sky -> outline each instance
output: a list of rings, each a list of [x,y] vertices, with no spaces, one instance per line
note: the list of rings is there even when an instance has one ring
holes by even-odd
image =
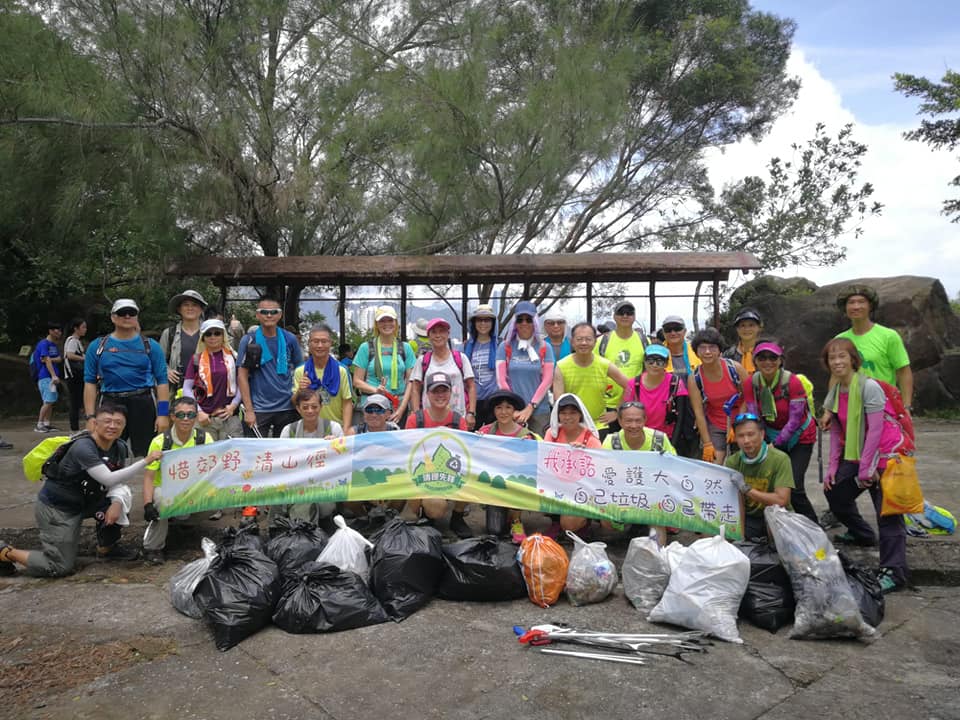
[[[802,81],[801,91],[792,109],[778,120],[761,143],[744,142],[712,155],[708,163],[715,186],[750,173],[762,174],[766,163],[773,155],[790,156],[789,144],[810,139],[817,121],[825,122],[832,136],[846,123],[854,122],[854,138],[868,146],[860,178],[875,185],[874,199],[885,205],[882,216],[865,221],[861,238],[846,237],[847,261],[831,269],[792,268],[774,273],[783,276],[802,275],[821,285],[855,277],[911,274],[940,278],[951,298],[960,292],[960,224],[952,224],[940,212],[942,201],[958,191],[946,185],[960,170],[957,153],[930,150],[924,144],[903,139],[902,133],[919,125],[918,99],[905,97],[894,90],[892,75],[899,71],[939,80],[947,69],[960,69],[960,1],[921,0],[917,2],[852,0],[848,2],[752,0],[755,9],[794,19],[797,25],[788,71]]]

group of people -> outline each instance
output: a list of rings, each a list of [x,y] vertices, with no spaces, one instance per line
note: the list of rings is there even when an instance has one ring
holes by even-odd
[[[762,508],[771,504],[787,506],[817,522],[803,482],[820,426],[830,433],[830,465],[823,488],[832,512],[850,530],[839,539],[866,545],[878,543],[874,532],[856,510],[856,497],[867,489],[879,510],[879,474],[896,447],[896,427],[884,392],[871,377],[898,385],[909,410],[913,390],[908,358],[898,333],[872,322],[878,299],[872,288],[854,287],[837,299],[853,326],[822,349],[831,380],[822,418],[815,417],[807,379],[786,369],[783,346],[765,334],[761,314],[745,307],[734,318],[738,342],[727,349],[719,331],[708,327],[690,337],[680,316],[666,316],[654,338],[637,329],[635,304],[625,299],[614,306],[615,325],[602,335],[589,323],[568,324],[555,308],[541,315],[534,303],[523,299],[510,309],[508,325],[500,332],[494,308],[483,304],[470,313],[463,350],[452,347],[449,322],[439,317],[426,322],[418,352],[398,335],[397,311],[388,305],[375,309],[373,338],[359,346],[351,358],[333,352],[334,334],[325,324],[309,329],[305,357],[298,337],[282,326],[283,309],[276,299],[262,296],[256,307],[257,325],[244,334],[226,325],[197,292],[189,289],[170,300],[178,319],[157,342],[140,335],[139,306],[131,299],[116,300],[110,312],[114,330],[83,348],[84,322],[75,323],[60,358],[58,328],[51,326],[39,357],[47,373],[37,380],[43,403],[37,430],[49,425],[51,394],[63,375],[68,381],[90,432],[67,453],[61,466],[100,485],[103,497],[82,507],[62,487],[66,480],[47,478],[36,512],[44,549],[28,554],[0,543],[0,570],[14,561],[42,574],[70,572],[73,560],[63,538],[79,533],[79,520],[92,509],[103,528],[121,524],[129,507],[115,498],[108,504],[109,489],[129,478],[133,467],[143,474],[147,557],[161,559],[167,528],[152,502],[161,453],[231,437],[334,437],[355,433],[439,427],[590,448],[653,450],[726,465],[742,473],[747,536],[765,535]],[[906,583],[905,532],[901,516],[880,518],[880,550],[886,590]],[[408,511],[434,521],[450,513],[449,528],[461,537],[471,535],[463,504],[427,499],[408,502]],[[553,517],[546,533],[556,536],[563,528],[589,536],[591,524],[585,517]],[[145,459],[127,467],[111,454],[119,437],[128,438],[133,456]],[[507,508],[509,535],[519,543],[525,535],[521,511]],[[303,505],[286,509],[315,521],[333,508]],[[105,534],[102,554],[119,553]],[[51,519],[52,512],[70,515],[70,524]],[[350,508],[361,516],[369,507]]]

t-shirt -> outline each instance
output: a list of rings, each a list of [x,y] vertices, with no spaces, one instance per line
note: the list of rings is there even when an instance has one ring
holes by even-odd
[[[865,334],[858,335],[853,332],[852,328],[837,335],[838,338],[846,338],[853,342],[861,356],[863,371],[870,377],[895,385],[897,380],[896,375],[897,370],[910,365],[910,360],[901,337],[895,330],[875,323]]]
[[[576,355],[571,355],[559,362],[556,367],[556,371],[560,372],[563,378],[564,390],[578,396],[594,421],[599,430],[608,427],[599,421],[600,416],[606,411],[607,405],[604,396],[607,386],[614,381],[607,376],[608,369],[611,363],[606,358],[595,356],[589,366],[581,367],[574,362]]]
[[[46,364],[44,358],[51,358],[55,374],[58,378],[62,373],[57,363],[52,360],[60,357],[59,349],[56,344],[47,338],[43,338],[38,344],[35,351],[37,360],[38,372],[38,380],[51,378]]]
[[[46,479],[38,497],[40,501],[47,505],[72,514],[80,514],[83,510],[81,482],[87,478],[86,471],[101,464],[105,464],[112,471],[122,468],[126,463],[128,456],[123,441],[117,441],[107,450],[101,449],[91,437],[83,437],[75,442],[67,451],[60,463],[60,479]]]
[[[65,376],[72,379],[75,378],[82,380],[82,361],[72,361],[67,356],[71,353],[84,357],[84,351],[83,345],[79,337],[71,335],[65,340],[64,351],[64,366]]]
[[[642,451],[650,451],[653,445],[654,435],[655,431],[651,428],[644,426],[644,433],[645,438],[639,447],[631,447],[627,441],[624,431],[621,430],[616,433],[619,437],[621,447],[623,450]],[[664,434],[663,441],[663,452],[673,455],[677,455],[676,450],[670,441],[669,437]],[[613,442],[614,434],[610,434],[603,440],[602,447],[605,449],[614,449]]]
[[[109,335],[103,348],[103,352],[98,355],[97,351],[100,347],[101,338],[97,338],[88,348],[84,365],[84,382],[93,384],[97,383],[98,373],[101,378],[101,391],[106,393],[135,391],[168,384],[167,366],[161,346],[152,339],[147,340],[150,350],[147,354],[143,340],[138,334],[132,338],[121,340]]]
[[[561,343],[557,344],[548,338],[544,339],[550,346],[553,349],[555,360],[558,361],[566,357],[572,353],[570,341],[569,337],[564,337]]]
[[[642,372],[645,352],[643,343],[636,331],[632,331],[627,339],[622,338],[615,332],[610,333],[603,356],[621,369],[628,378],[634,377]],[[623,393],[623,389],[618,383],[612,383],[607,387],[605,397],[606,407],[615,408],[619,406]],[[595,354],[600,355],[600,347],[602,342],[598,341],[594,349]]]
[[[170,449],[166,452],[171,452],[180,449],[194,447],[196,444],[196,429],[191,429],[187,442],[181,442],[175,427],[170,430],[172,443]],[[148,450],[148,454],[154,451],[163,451],[165,433],[160,433],[152,439]],[[146,470],[157,471],[161,468],[161,461],[158,460],[146,465]],[[215,439],[208,433],[204,432],[204,445],[213,443]],[[154,479],[154,485],[158,487],[161,485],[162,477],[158,472]]]
[[[684,378],[698,366],[702,363],[702,362],[693,350],[689,342],[684,339],[682,348],[680,353],[674,353],[671,349],[671,354],[666,367],[666,372],[671,372]],[[686,364],[689,363],[689,371]]]
[[[442,362],[438,360],[435,353],[431,356],[426,375],[429,376],[436,372],[445,372],[452,381],[450,408],[463,416],[466,412],[466,400],[464,379],[474,379],[474,372],[468,358],[461,353],[463,368],[462,375],[452,354],[459,351],[451,350],[446,358]],[[426,408],[429,404],[426,385],[423,381],[423,363],[422,359],[415,363],[411,379],[423,383],[421,395],[421,408]]]
[[[454,415],[452,409],[443,420],[438,422],[434,420],[426,410],[422,410],[423,422],[423,428],[449,427],[453,423]],[[410,413],[406,420],[405,429],[417,429],[417,413]],[[461,415],[456,429],[466,431],[467,427],[465,418]]]
[[[590,432],[588,428],[583,428],[581,435],[576,439],[575,443],[582,445],[588,449],[601,449],[602,445],[597,436]],[[562,444],[568,444],[565,439],[559,439],[558,435],[563,433],[562,429],[558,430],[558,434],[556,436],[552,429],[547,429],[544,435],[544,441],[547,442]]]
[[[516,393],[527,403],[532,402],[535,394],[543,379],[544,365],[554,363],[553,347],[547,342],[534,348],[536,359],[532,361],[527,350],[519,350],[515,340],[511,345],[510,361],[506,368],[507,377],[511,390]],[[541,415],[550,413],[550,405],[544,401],[545,393],[533,415]],[[506,361],[506,343],[502,343],[497,350],[497,361]],[[544,347],[543,363],[540,358],[540,347]]]
[[[192,356],[186,368],[184,379],[192,379],[194,383],[192,392],[200,407],[204,412],[209,413],[229,405],[235,398],[227,394],[229,389],[227,373],[227,367],[223,359],[223,350],[210,353],[210,366],[213,391],[210,395],[206,393],[205,386],[199,379],[197,368]]]
[[[271,337],[265,336],[266,344],[271,356],[270,360],[265,362],[261,359],[260,368],[249,373],[250,392],[254,412],[283,412],[291,409],[291,390],[293,375],[297,367],[303,364],[303,355],[297,338],[289,331],[278,329],[278,335]],[[287,364],[286,373],[281,375],[277,371],[278,340],[280,331],[284,333],[287,350]],[[241,341],[238,352],[237,368],[243,364],[247,348],[254,339],[254,335],[248,332]],[[267,356],[264,352],[262,358]]]
[[[301,420],[288,424],[281,430],[280,438],[301,438],[322,439],[328,436],[343,437],[343,429],[339,422],[332,420],[326,419],[326,423],[322,422],[323,419],[321,415],[321,420],[314,431],[307,431],[303,429],[303,421]]]
[[[180,359],[179,368],[186,368],[196,352],[197,347],[200,336],[199,330],[195,333],[191,335],[181,329],[180,336]]]
[[[320,416],[343,424],[343,407],[345,402],[352,401],[351,387],[348,378],[347,370],[341,365],[339,369],[340,379],[339,389],[337,395],[333,396],[321,385],[316,389],[322,400]],[[294,394],[299,389],[301,380],[305,373],[305,364],[297,368],[294,373],[292,386]],[[323,371],[315,371],[318,378],[322,377]],[[312,361],[308,356],[307,362]]]
[[[490,361],[491,341],[483,343],[476,342],[472,348],[470,360],[475,372],[478,400],[487,398],[497,390],[496,374],[495,369],[490,367]]]
[[[405,372],[416,365],[416,357],[409,343],[404,343],[402,348],[398,348],[399,352],[397,360],[397,381],[395,385],[391,383],[392,369],[393,344],[383,345],[381,349],[381,363],[382,377],[377,377],[375,358],[370,351],[369,342],[360,345],[353,359],[353,367],[362,368],[366,371],[366,382],[374,386],[381,384],[392,394],[402,397],[406,387]]]
[[[767,456],[761,463],[751,464],[745,463],[743,451],[739,451],[728,457],[725,461],[725,466],[734,469],[742,474],[748,486],[761,492],[773,493],[777,488],[795,488],[792,470],[789,456],[782,451],[768,444]],[[745,498],[745,512],[750,515],[762,515],[765,505],[754,500]]]
[[[670,403],[670,390],[672,374],[668,372],[661,383],[655,389],[648,389],[643,386],[642,377],[631,380],[623,396],[623,402],[637,400],[645,404],[647,418],[644,426],[662,431],[671,437],[675,425],[675,421],[667,423],[666,418],[668,407]],[[676,397],[687,396],[688,392],[685,380],[681,379],[677,386]]]
[[[506,437],[535,440],[540,439],[537,435],[525,427],[518,425],[517,429],[513,434],[506,433],[501,431],[498,424],[495,422],[483,426],[477,431],[479,434]]]
[[[727,428],[727,416],[724,410],[725,403],[737,393],[737,386],[733,381],[725,360],[720,360],[720,366],[722,371],[721,380],[717,382],[709,380],[702,370],[700,374],[703,390],[702,394],[706,396],[704,407],[706,418],[710,424],[718,428]],[[749,391],[750,383],[741,383],[742,390]]]

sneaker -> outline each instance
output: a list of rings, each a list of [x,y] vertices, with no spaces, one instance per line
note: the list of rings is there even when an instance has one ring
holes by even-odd
[[[464,539],[469,538],[473,536],[473,532],[465,521],[462,513],[458,513],[452,513],[449,525],[451,531],[455,533],[459,538]]]
[[[544,536],[556,541],[559,536],[562,530],[561,526],[559,521],[554,521],[542,532]]]
[[[833,536],[833,541],[837,543],[865,547],[875,547],[879,544],[876,539],[871,537],[864,537],[856,536],[849,532],[847,532]]]
[[[129,548],[117,543],[108,548],[98,547],[96,554],[97,560],[134,561],[140,559],[140,552],[134,548]]]
[[[5,441],[1,436],[0,438],[0,449],[6,450],[7,449],[11,449],[13,448],[13,444],[7,441]]]
[[[33,431],[36,433],[46,433],[50,432],[50,427],[38,424],[35,427]]]
[[[878,572],[877,577],[881,592],[883,595],[902,589],[906,583],[896,581],[894,572],[892,568],[881,568]]]
[[[149,550],[145,549],[143,552],[143,561],[148,564],[153,565],[162,565],[165,561],[164,551],[162,549],[158,550]]]
[[[827,530],[841,526],[841,524],[831,510],[827,510],[819,517],[819,523],[823,529]]]
[[[223,515],[223,510],[217,510],[207,518],[211,521],[216,521],[222,519]]]
[[[59,431],[59,428],[48,423],[45,423],[44,426],[45,427],[47,432],[54,431]]]
[[[511,524],[510,531],[513,544],[520,545],[526,538],[526,534],[522,522],[518,520]]]
[[[0,576],[8,577],[16,574],[16,569],[14,563],[10,561],[0,561]],[[0,552],[10,547],[7,543],[0,541]]]

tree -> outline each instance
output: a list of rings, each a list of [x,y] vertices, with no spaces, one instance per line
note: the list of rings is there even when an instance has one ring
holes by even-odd
[[[894,75],[896,90],[908,97],[918,97],[922,99],[918,114],[925,115],[932,119],[923,119],[919,128],[904,133],[905,139],[921,141],[936,149],[945,149],[952,152],[960,145],[960,73],[947,69],[940,83],[935,83],[925,78],[908,74],[898,73]],[[960,198],[944,200],[942,212],[949,217],[951,222],[960,222]],[[951,186],[960,187],[960,174],[949,181]]]

